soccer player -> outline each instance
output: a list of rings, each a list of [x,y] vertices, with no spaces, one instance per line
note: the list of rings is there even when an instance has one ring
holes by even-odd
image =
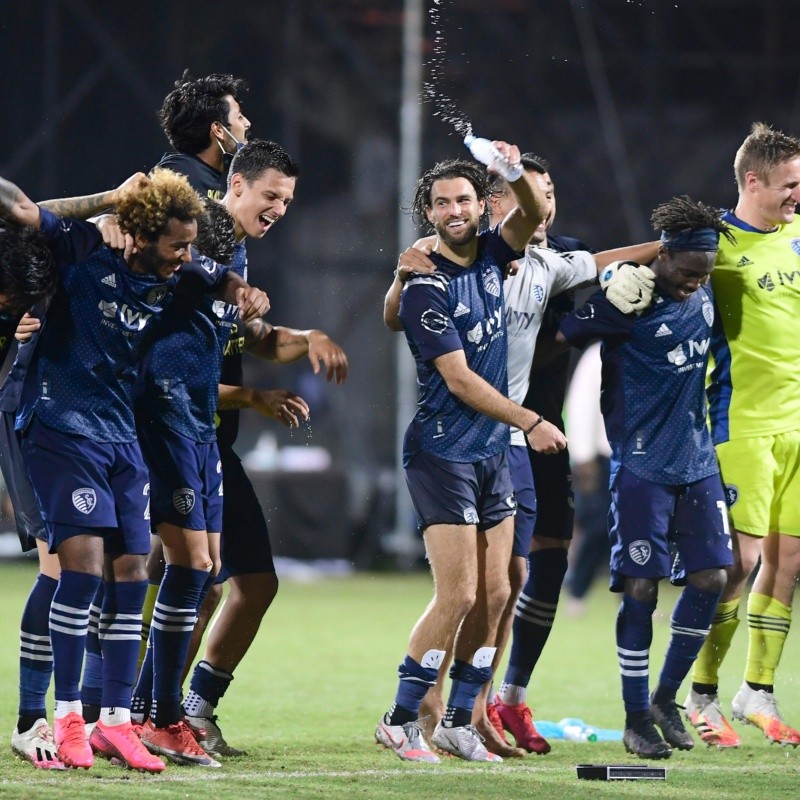
[[[423,738],[417,719],[422,697],[435,682],[446,651],[453,650],[452,687],[444,717],[437,725],[431,740],[438,748],[468,760],[497,762],[503,759],[487,750],[472,723],[472,708],[482,685],[490,678],[497,624],[509,594],[508,565],[513,537],[514,500],[506,456],[510,424],[521,429],[534,447],[551,453],[563,448],[567,441],[553,425],[506,398],[506,331],[502,284],[506,263],[517,258],[546,214],[546,200],[540,187],[520,174],[509,183],[518,205],[497,229],[477,233],[489,191],[484,170],[471,163],[454,159],[434,165],[418,180],[412,209],[434,229],[437,239],[430,257],[438,269],[432,274],[411,277],[402,288],[393,283],[385,308],[390,307],[401,292],[399,315],[417,365],[420,396],[417,412],[406,433],[404,451],[407,482],[423,534],[435,585],[435,596],[411,633],[407,654],[399,668],[399,684],[393,707],[379,720],[375,739],[404,760],[438,762]],[[494,142],[512,166],[521,158],[517,146]]]
[[[217,437],[223,473],[223,507],[220,582],[228,580],[229,592],[207,640],[204,657],[193,669],[190,688],[183,703],[187,722],[199,733],[201,744],[211,756],[237,755],[243,752],[227,744],[217,722],[215,709],[233,679],[233,674],[255,638],[263,617],[277,593],[278,587],[265,517],[254,489],[233,447],[238,431],[239,409],[251,408],[286,425],[299,422],[297,415],[306,413],[285,390],[262,390],[243,386],[242,353],[246,351],[283,364],[307,355],[315,373],[324,370],[328,380],[344,381],[348,366],[346,353],[322,331],[289,329],[255,320],[246,326],[235,323],[224,352],[220,389]],[[293,198],[299,167],[289,154],[276,142],[257,140],[246,144],[234,157],[231,165],[228,190],[222,202],[233,218],[239,250],[231,266],[236,273],[247,279],[245,238],[262,238],[285,214]]]
[[[708,392],[711,426],[741,559],[731,573],[706,643],[694,667],[692,687],[685,703],[687,716],[707,744],[736,747],[741,740],[722,715],[717,692],[718,671],[738,625],[738,612],[745,581],[760,558],[760,566],[747,601],[749,643],[744,682],[731,703],[734,718],[759,727],[769,740],[796,746],[800,743],[800,732],[783,721],[774,695],[774,679],[790,624],[792,599],[800,568],[800,395],[796,378],[800,373],[799,256],[800,222],[795,214],[800,197],[800,141],[757,122],[738,150],[733,165],[739,193],[736,207],[722,216],[735,233],[735,242],[722,241],[712,279],[718,312],[711,346],[715,364]]]
[[[60,287],[50,305],[31,368],[26,375],[16,428],[23,432],[22,453],[48,532],[50,551],[58,554],[62,570],[49,615],[56,697],[55,732],[59,760],[66,765],[87,768],[93,764],[92,747],[135,768],[158,773],[165,764],[148,753],[130,726],[130,692],[135,670],[144,590],[144,555],[150,547],[147,520],[147,478],[136,439],[131,400],[139,354],[150,325],[160,314],[182,266],[188,269],[200,206],[196,194],[184,179],[165,169],[120,195],[116,208],[123,229],[132,235],[138,250],[127,263],[103,244],[94,225],[58,218],[33,203],[12,183],[0,181],[0,210],[20,223],[40,228],[62,267]],[[105,588],[100,624],[103,653],[102,709],[89,746],[81,712],[78,687],[90,606],[104,576]],[[223,276],[196,269],[211,284],[222,285]]]
[[[509,569],[511,596],[499,626],[495,664],[499,662],[509,634],[514,606],[518,604],[518,613],[514,618],[516,641],[507,675],[496,702],[486,704],[490,683],[483,688],[476,703],[473,721],[489,750],[503,756],[525,755],[523,751],[544,753],[550,749],[531,722],[531,712],[525,702],[525,691],[531,672],[544,644],[541,627],[549,634],[549,625],[543,625],[543,614],[530,611],[537,598],[534,587],[557,598],[566,563],[566,541],[545,539],[534,545],[546,551],[540,561],[548,568],[527,570],[537,512],[537,499],[529,459],[529,451],[521,432],[512,430],[508,457],[517,506],[514,524],[514,543]],[[600,269],[621,258],[649,261],[657,254],[657,244],[638,245],[593,255],[585,250],[560,255],[547,247],[547,231],[555,211],[552,180],[538,159],[527,154],[520,157],[528,181],[537,181],[547,200],[547,215],[534,232],[523,259],[512,264],[505,285],[505,315],[508,334],[508,397],[521,404],[528,391],[536,341],[548,302],[573,288],[596,281]],[[649,305],[653,285],[650,270],[630,263],[609,267],[614,277],[607,280],[607,295],[626,312]],[[490,178],[490,226],[499,225],[514,208],[516,203],[506,181],[496,174]],[[436,266],[421,254],[413,253],[413,262],[405,253],[400,259],[400,272],[412,267],[419,274],[431,274]],[[424,709],[437,719],[441,717],[441,678],[425,698]],[[505,739],[504,726],[514,733],[518,748],[511,747]],[[394,329],[393,307],[385,306],[386,322]],[[421,240],[414,246],[429,251],[434,242]],[[526,596],[516,604],[523,585],[527,589]],[[561,462],[563,450],[552,459]],[[564,569],[557,569],[562,560]]]
[[[599,293],[562,323],[558,338],[579,346],[599,337],[603,342],[603,412],[608,438],[612,448],[610,532],[611,543],[611,590],[623,593],[616,626],[617,649],[626,719],[623,740],[626,750],[643,758],[669,758],[673,747],[688,750],[694,745],[680,718],[675,697],[708,632],[726,577],[725,568],[733,563],[726,505],[714,450],[706,424],[705,379],[714,314],[713,294],[707,283],[714,265],[720,234],[731,236],[715,211],[684,196],[656,208],[651,218],[662,243],[653,265],[658,295],[651,307],[639,317],[621,314]],[[672,613],[670,642],[655,691],[648,697],[649,653],[659,580],[671,574],[670,544],[675,546],[684,566],[686,585]]]

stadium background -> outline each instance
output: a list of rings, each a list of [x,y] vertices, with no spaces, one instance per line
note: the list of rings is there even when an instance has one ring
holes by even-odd
[[[348,350],[352,369],[347,385],[336,389],[310,378],[306,363],[278,370],[249,361],[248,381],[296,389],[311,402],[313,435],[283,431],[246,412],[239,452],[250,450],[264,430],[273,433],[277,446],[322,446],[332,455],[332,467],[319,473],[275,471],[256,478],[268,501],[279,553],[304,556],[342,556],[365,567],[388,550],[394,528],[396,343],[381,323],[381,302],[399,251],[397,209],[409,200],[411,185],[398,186],[403,0],[295,0],[273,3],[250,0],[207,8],[186,0],[99,3],[88,0],[4,0],[0,9],[0,57],[4,119],[0,171],[36,199],[92,192],[115,184],[134,171],[151,167],[168,145],[156,121],[156,109],[185,66],[198,76],[216,70],[244,76],[252,87],[243,104],[257,136],[278,139],[303,165],[294,206],[276,231],[250,248],[251,280],[269,291],[273,322],[325,329]],[[427,0],[424,7],[441,11],[440,31],[446,47],[439,88],[452,98],[479,135],[505,139],[550,158],[560,198],[557,229],[603,248],[647,238],[649,209],[679,192],[725,207],[735,202],[732,155],[754,120],[764,120],[790,133],[800,133],[800,69],[796,49],[797,5],[789,0],[498,0]],[[465,153],[451,127],[434,116],[435,105],[422,105],[421,164]],[[425,16],[423,59],[435,58],[435,32]]]

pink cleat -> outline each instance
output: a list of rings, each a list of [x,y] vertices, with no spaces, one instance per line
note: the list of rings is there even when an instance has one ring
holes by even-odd
[[[111,726],[99,721],[96,725],[90,739],[91,745],[97,753],[103,757],[120,762],[126,768],[145,772],[158,773],[162,772],[166,766],[162,760],[149,752],[135,732],[131,722]]]
[[[529,752],[540,754],[548,754],[552,747],[536,729],[533,723],[531,710],[525,702],[515,705],[507,705],[500,700],[499,696],[495,696],[494,705],[497,713],[502,721],[504,728],[510,732],[514,737],[518,746]]]
[[[87,769],[94,765],[93,753],[86,736],[85,723],[81,715],[75,712],[71,712],[64,717],[54,719],[54,736],[57,747],[57,757],[66,767],[82,768]]]

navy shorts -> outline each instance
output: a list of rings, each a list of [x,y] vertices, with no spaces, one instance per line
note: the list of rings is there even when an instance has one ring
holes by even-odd
[[[217,533],[221,532],[223,499],[222,467],[216,442],[210,443],[196,442],[162,425],[148,423],[140,426],[139,439],[150,476],[150,512],[152,526],[167,523],[184,529]]]
[[[147,472],[138,443],[102,443],[77,435],[63,433],[47,427],[35,417],[20,445],[24,462],[48,531],[49,550],[53,554],[64,540],[80,534],[94,534],[105,538],[105,552],[116,554],[148,554],[150,549],[150,528],[148,518],[149,485]]]
[[[733,563],[732,544],[728,524],[727,508],[721,480],[718,474],[690,484],[674,486],[654,483],[639,477],[624,467],[620,467],[612,483],[611,492],[612,499],[609,511],[609,534],[611,542],[611,591],[623,591],[625,577],[656,579],[670,576],[672,568],[672,548],[676,551],[687,573],[729,566]]]
[[[517,509],[514,522],[514,542],[511,555],[528,558],[537,517],[537,494],[527,446],[511,445],[508,451],[508,461],[517,505]]]
[[[267,525],[264,513],[252,484],[247,476],[239,458],[232,449],[224,448],[220,451],[224,488],[221,545],[221,559],[222,567],[216,582],[222,583],[230,576],[239,574],[274,573],[275,569]]]
[[[411,458],[406,469],[406,480],[418,520],[419,527],[424,530],[434,524],[463,525],[475,525],[480,530],[487,530],[497,525],[506,517],[515,514],[516,506],[506,450],[496,456],[472,463],[463,463],[447,461],[424,451],[418,451]]]
[[[0,466],[14,511],[16,528],[23,552],[36,548],[36,539],[48,541],[47,530],[42,516],[22,458],[19,435],[14,428],[16,413],[3,411],[0,415]]]
[[[541,454],[528,449],[537,495],[538,508],[533,535],[571,541],[573,534],[574,512],[574,498],[569,453],[567,448],[552,455]]]

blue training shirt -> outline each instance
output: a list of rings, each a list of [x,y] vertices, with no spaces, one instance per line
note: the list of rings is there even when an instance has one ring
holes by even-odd
[[[141,351],[149,336],[151,326],[169,302],[180,274],[195,274],[209,285],[217,284],[224,273],[215,263],[211,272],[195,264],[185,264],[169,281],[132,272],[121,258],[104,245],[97,229],[90,223],[61,218],[41,209],[41,231],[60,262],[67,261],[60,271],[61,282],[47,312],[47,321],[40,334],[36,353],[26,376],[16,423],[17,429],[25,429],[34,413],[46,426],[65,433],[84,436],[100,442],[128,443],[136,440],[132,404]]]
[[[564,320],[559,330],[573,346],[581,346],[594,339],[603,340],[602,357],[603,363],[601,405],[608,439],[612,448],[612,479],[621,464],[641,478],[660,484],[677,485],[695,482],[719,472],[706,420],[705,382],[714,313],[713,295],[709,286],[702,286],[685,301],[677,301],[658,293],[654,302],[640,317],[622,314],[598,291],[587,303]]]
[[[436,253],[430,255],[438,270],[430,275],[417,275],[408,280],[401,296],[399,314],[409,346],[416,363],[419,394],[416,413],[406,433],[404,444],[404,462],[406,466],[415,452],[422,450],[448,461],[470,463],[497,455],[509,447],[509,427],[486,416],[466,405],[450,393],[444,380],[432,362],[438,357],[462,349],[470,369],[503,394],[507,396],[507,349],[503,297],[504,265],[522,255],[510,248],[501,237],[497,227],[478,235],[478,253],[473,265],[465,268]]]

